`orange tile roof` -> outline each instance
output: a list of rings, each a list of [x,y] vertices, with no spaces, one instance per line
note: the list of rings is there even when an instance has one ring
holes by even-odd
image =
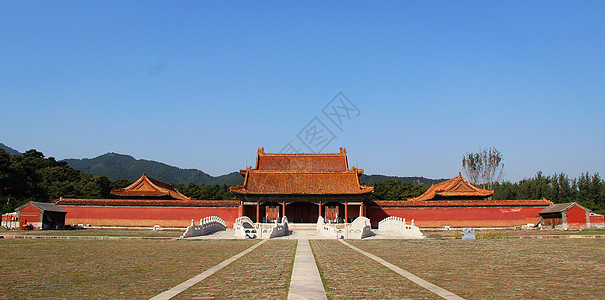
[[[170,184],[165,183],[149,177],[144,173],[137,181],[125,188],[111,190],[111,195],[126,197],[167,197],[180,200],[190,200],[192,199],[180,193]]]
[[[300,195],[304,194],[311,195],[364,194],[373,192],[373,187],[360,186],[359,176],[363,171],[356,168],[348,168],[346,149],[341,148],[339,153],[324,153],[320,154],[310,153],[285,154],[279,153],[264,153],[264,147],[258,150],[256,169],[250,168],[239,172],[245,176],[243,185],[232,187],[231,192],[238,194],[263,194]]]
[[[278,153],[265,153],[263,148],[258,149],[257,157],[256,170],[277,171],[310,171],[314,172],[333,171],[348,171],[348,166],[346,152],[346,148],[340,148],[340,153],[296,153],[292,154]]]
[[[233,200],[161,200],[139,199],[81,199],[61,198],[52,202],[59,205],[78,205],[101,206],[167,206],[190,207],[238,207],[241,201]]]
[[[478,188],[474,186],[461,176],[459,172],[459,176],[430,187],[425,193],[418,197],[408,199],[408,201],[417,201],[432,200],[437,198],[458,197],[488,197],[494,194],[494,190],[487,190]]]

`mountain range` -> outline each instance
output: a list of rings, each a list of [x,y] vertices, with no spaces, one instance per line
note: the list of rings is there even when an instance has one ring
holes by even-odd
[[[212,176],[198,169],[183,169],[152,160],[136,159],[129,155],[114,153],[107,153],[94,158],[72,159],[65,160],[71,167],[78,170],[96,175],[108,177],[112,181],[123,179],[133,181],[139,178],[144,172],[149,176],[164,182],[171,182],[174,184],[187,184],[189,183],[211,185],[220,184],[231,185],[242,184],[244,179],[238,172],[233,172],[228,174],[217,176]],[[359,181],[363,184],[370,184],[387,180],[394,180],[400,182],[408,182],[416,184],[430,185],[444,181],[446,179],[432,179],[421,177],[404,177],[380,175],[370,175],[362,174]],[[0,143],[0,148],[13,155],[22,155],[17,150]]]
[[[12,155],[21,155],[23,154],[14,149],[2,143],[0,143],[0,149],[1,149]]]
[[[200,170],[194,169],[183,169],[151,160],[137,159],[129,155],[113,153],[107,153],[91,159],[66,159],[65,161],[73,168],[85,172],[107,177],[111,180],[126,179],[133,181],[139,178],[144,172],[149,176],[164,182],[171,182],[174,184],[186,184],[190,183],[207,185],[224,184],[229,185],[242,184],[244,179],[238,172],[234,172],[224,175],[214,177]]]

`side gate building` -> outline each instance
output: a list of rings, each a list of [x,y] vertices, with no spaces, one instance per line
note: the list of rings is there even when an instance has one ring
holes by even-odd
[[[561,203],[552,205],[539,212],[541,220],[541,224],[548,227],[564,229],[582,229],[596,227],[604,227],[605,220],[603,216],[594,213],[589,209],[575,202],[570,203]]]
[[[32,201],[30,201],[15,209],[20,229],[27,225],[30,225],[37,229],[62,229],[65,224],[65,217],[67,212],[57,205],[52,203],[47,203]]]

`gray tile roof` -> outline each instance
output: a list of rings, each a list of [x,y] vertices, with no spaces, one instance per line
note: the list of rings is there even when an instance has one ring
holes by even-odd
[[[53,203],[47,203],[32,201],[30,201],[14,210],[18,211],[30,204],[44,212],[44,211],[55,212],[67,213],[67,212],[57,205]]]
[[[566,203],[554,204],[550,206],[539,212],[539,214],[557,213],[566,211],[573,207],[575,204],[585,210],[590,211],[590,210],[582,206],[575,202],[571,202],[573,203]]]

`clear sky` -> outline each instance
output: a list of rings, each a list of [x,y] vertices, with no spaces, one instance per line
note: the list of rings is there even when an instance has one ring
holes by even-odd
[[[140,159],[151,159],[184,168],[198,168],[212,175],[222,175],[254,164],[257,147],[264,147],[266,152],[280,152],[288,143],[303,152],[310,152],[305,143],[315,151],[334,152],[346,146],[350,165],[357,165],[369,174],[452,178],[461,170],[461,156],[484,147],[496,147],[504,154],[505,180],[517,181],[540,170],[549,175],[559,171],[575,177],[586,171],[605,173],[605,1],[274,1],[133,1],[1,1],[0,6],[0,142],[21,151],[33,148],[58,159],[95,157],[108,152],[129,154]],[[313,128],[324,136],[309,135]],[[336,117],[321,110],[347,116]]]

